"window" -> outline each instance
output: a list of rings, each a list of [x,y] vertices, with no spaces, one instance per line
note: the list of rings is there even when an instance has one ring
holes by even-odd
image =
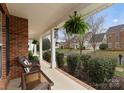
[[[112,43],[108,43],[108,48],[112,48]]]
[[[115,42],[115,48],[120,48],[120,42]]]
[[[0,10],[0,79],[2,75],[2,14]]]
[[[119,31],[117,32],[116,32],[115,36],[115,40],[116,42],[120,42],[120,35]]]
[[[108,41],[110,42],[112,37],[110,34],[108,37]]]
[[[116,32],[115,37],[115,48],[120,48],[120,32],[118,32],[120,31]]]

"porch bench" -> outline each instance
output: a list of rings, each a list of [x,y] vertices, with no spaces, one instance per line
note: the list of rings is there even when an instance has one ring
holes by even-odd
[[[52,88],[50,87],[54,85],[54,84],[41,70],[40,71],[36,71],[27,73],[23,73],[22,76],[21,80],[22,78],[22,90],[49,90]]]

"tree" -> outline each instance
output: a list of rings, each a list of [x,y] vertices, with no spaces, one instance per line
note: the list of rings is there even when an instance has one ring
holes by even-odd
[[[87,20],[88,25],[89,23],[89,27],[92,33],[91,39],[92,38],[91,44],[94,50],[95,53],[97,43],[96,40],[97,42],[95,35],[96,37],[96,34],[100,33],[104,30],[105,30],[103,27],[104,22],[105,20],[105,16],[100,16],[92,15],[94,16],[90,16]]]
[[[77,15],[77,12],[75,11],[73,16],[69,16],[70,19],[65,22],[64,27],[66,30],[66,32],[70,35],[72,34],[76,34],[80,35],[80,41],[79,39],[80,49],[80,55],[82,53],[82,49],[81,49],[83,45],[82,46],[82,41],[83,35],[84,35],[87,30],[88,32],[88,24],[86,23],[81,15]]]
[[[71,46],[71,39],[72,35],[66,32],[66,30],[64,30],[63,33],[65,36],[66,43],[66,47],[70,48]]]
[[[47,37],[46,39],[43,39],[42,44],[43,42],[42,47],[42,49],[45,50],[47,50],[51,48],[50,44],[51,46],[50,41]]]

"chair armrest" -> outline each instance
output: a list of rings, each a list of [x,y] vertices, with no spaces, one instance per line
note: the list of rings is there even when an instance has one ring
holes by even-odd
[[[40,65],[38,64],[31,64],[29,65],[24,66],[26,67],[40,67]]]
[[[29,60],[30,63],[35,64],[40,64],[39,61],[37,61]]]

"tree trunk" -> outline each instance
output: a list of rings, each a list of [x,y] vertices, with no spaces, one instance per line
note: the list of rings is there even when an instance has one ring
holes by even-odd
[[[93,43],[93,48],[95,54],[96,51],[96,43]]]
[[[95,54],[95,47],[93,49]]]
[[[80,56],[82,53],[82,45],[81,40],[79,40],[80,48]]]

